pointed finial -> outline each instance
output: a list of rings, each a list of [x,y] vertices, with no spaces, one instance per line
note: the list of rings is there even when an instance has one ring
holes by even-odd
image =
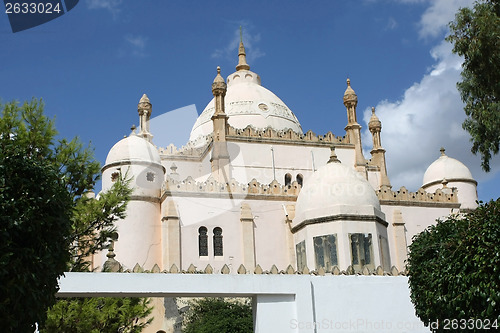
[[[134,123],[130,129],[131,129],[131,132],[129,136],[135,136],[137,135],[136,131],[136,127]],[[124,136],[125,139],[127,136]]]
[[[448,180],[445,178],[444,177],[441,183],[443,186],[443,188],[447,188]]]
[[[114,252],[114,244],[115,243],[111,242],[108,248],[108,253],[106,254],[107,258],[111,258],[110,259],[115,257],[117,255]]]
[[[147,95],[144,93],[139,102],[140,103],[150,103],[150,101]]]
[[[347,87],[345,91],[343,101],[344,99],[344,105],[348,106],[347,105],[352,103],[355,105],[357,105],[357,96],[355,92],[351,87],[351,82],[349,78],[347,78]]]
[[[443,147],[440,148],[441,156],[446,156],[445,152],[445,148]]]
[[[372,110],[372,114],[368,125],[370,131],[372,132],[377,130],[380,131],[381,129],[381,123],[375,113],[375,107],[372,107],[371,110]]]
[[[341,163],[341,162],[337,157],[335,150],[335,147],[331,147],[331,154],[329,159],[327,163]]]
[[[246,61],[246,55],[245,48],[243,43],[242,34],[242,29],[240,25],[240,38],[239,51],[238,55],[239,59],[238,66],[237,64],[236,69],[237,71],[242,70],[249,70],[250,68]]]
[[[212,84],[212,92],[214,96],[219,95],[225,95],[227,88],[227,86],[221,74],[220,66],[218,66],[217,69],[217,74]]]

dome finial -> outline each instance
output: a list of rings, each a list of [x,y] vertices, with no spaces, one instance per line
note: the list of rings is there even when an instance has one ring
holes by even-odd
[[[217,74],[213,82],[212,87],[212,91],[214,96],[219,95],[225,95],[227,88],[227,86],[222,76],[221,75],[221,70],[219,65],[217,68]]]
[[[440,148],[441,156],[446,156],[445,152],[445,148],[443,147]]]
[[[348,103],[352,103],[357,104],[357,96],[354,90],[352,89],[351,85],[351,81],[348,77],[347,79],[347,87],[344,94],[344,105],[346,105]]]
[[[245,48],[243,43],[242,32],[242,28],[240,25],[240,38],[239,51],[238,55],[239,59],[238,66],[237,64],[236,69],[237,71],[242,70],[249,70],[250,68],[246,61],[246,55]]]
[[[378,117],[376,116],[375,111],[375,107],[372,107],[371,109],[372,113],[371,117],[369,121],[368,127],[371,132],[379,130],[378,131],[382,130],[381,129],[381,123]]]
[[[335,147],[331,147],[331,154],[329,159],[327,163],[341,163],[341,162],[338,158],[335,151]]]
[[[147,95],[144,93],[139,102],[140,103],[150,103],[150,101]]]

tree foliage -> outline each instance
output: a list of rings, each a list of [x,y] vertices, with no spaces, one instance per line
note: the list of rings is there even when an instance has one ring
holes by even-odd
[[[0,143],[0,325],[5,332],[34,332],[34,322],[42,322],[48,306],[55,302],[55,294],[58,289],[57,279],[66,269],[69,258],[68,249],[71,231],[70,214],[72,202],[56,171],[50,163],[30,155],[21,149]]]
[[[214,332],[223,333],[249,333],[253,332],[253,319],[251,306],[247,303],[226,301],[221,298],[203,298],[192,301],[184,319],[184,324],[183,333],[210,333]]]
[[[417,316],[426,324],[437,320],[441,323],[435,332],[445,332],[442,322],[446,319],[468,320],[473,319],[488,320],[492,325],[496,319],[499,326],[500,324],[500,198],[486,204],[482,204],[474,211],[463,216],[451,216],[415,236],[411,245],[408,263],[409,281],[412,301],[415,306]]]
[[[5,332],[33,332],[35,323],[43,325],[48,307],[55,303],[55,294],[58,288],[57,278],[67,271],[88,271],[93,254],[106,248],[117,236],[115,222],[125,216],[126,206],[131,194],[131,189],[127,180],[120,178],[108,192],[101,194],[98,201],[86,194],[92,192],[100,174],[100,164],[94,158],[93,151],[75,138],[69,141],[65,139],[56,140],[55,122],[44,115],[43,101],[34,99],[20,106],[17,102],[1,104],[0,133],[0,325]],[[139,318],[132,309],[141,304],[144,316],[149,311],[143,300],[115,300],[113,304],[121,304],[120,308],[132,307],[128,313],[133,315],[130,320]],[[62,301],[59,310],[66,305],[83,306],[85,302]],[[87,315],[79,313],[82,320]],[[108,315],[113,311],[111,306]],[[101,301],[105,306],[109,303]]]
[[[146,321],[142,319],[148,317],[153,308],[149,306],[150,300],[142,298],[102,298],[87,298],[60,300],[48,313],[48,317],[42,332],[43,333],[140,333],[152,320],[152,318]]]
[[[482,158],[482,166],[485,171],[491,170],[489,164],[492,154],[498,154],[500,143],[500,2],[496,0],[481,0],[475,2],[473,9],[467,8],[461,8],[456,15],[455,20],[449,24],[451,32],[447,38],[454,46],[453,51],[464,58],[463,69],[461,75],[463,80],[457,84],[462,99],[465,104],[465,111],[467,118],[462,126],[470,133],[473,144],[471,151],[475,154],[479,152]]]

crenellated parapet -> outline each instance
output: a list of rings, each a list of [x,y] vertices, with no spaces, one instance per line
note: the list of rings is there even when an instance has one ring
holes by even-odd
[[[162,159],[170,159],[168,160],[177,159],[193,159],[198,160],[204,157],[209,151],[213,141],[212,135],[207,135],[205,136],[201,136],[194,141],[190,141],[185,145],[179,148],[172,144],[171,144],[166,147],[158,147],[158,150]]]
[[[228,127],[227,140],[251,142],[260,142],[284,144],[294,144],[318,146],[328,146],[342,144],[349,144],[345,137],[336,136],[330,132],[329,132],[324,135],[317,135],[310,130],[303,134],[297,133],[291,129],[281,130],[276,130],[270,127],[263,129],[257,129],[250,125],[243,129],[238,129],[229,125]]]
[[[296,201],[298,195],[300,191],[301,186],[295,181],[289,185],[283,185],[274,180],[269,184],[263,184],[254,179],[246,185],[238,182],[234,178],[227,182],[218,182],[215,178],[209,177],[205,182],[196,182],[191,176],[182,181],[177,181],[168,175],[162,187],[162,198],[169,196],[192,196],[238,198],[277,200]]]
[[[428,193],[422,188],[415,192],[410,192],[403,186],[397,191],[393,191],[388,187],[383,186],[380,190],[376,191],[378,197],[382,205],[394,205],[417,206],[428,206],[445,205],[451,208],[456,208],[460,207],[457,194],[459,192],[454,188],[447,188],[446,190],[438,189],[433,193]]]

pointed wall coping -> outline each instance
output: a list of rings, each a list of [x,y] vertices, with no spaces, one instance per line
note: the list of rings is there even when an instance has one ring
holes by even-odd
[[[269,270],[264,270],[258,264],[253,268],[248,268],[241,264],[240,266],[231,268],[226,264],[219,270],[214,270],[209,263],[205,268],[200,268],[191,263],[186,270],[180,270],[174,263],[170,268],[160,271],[159,265],[155,264],[149,270],[137,264],[132,268],[120,272],[123,273],[132,273],[175,274],[198,274],[219,275],[224,274],[243,275],[247,274],[252,275],[314,275],[318,276],[341,275],[351,275],[394,276],[407,276],[407,271],[400,271],[393,265],[389,271],[386,271],[380,266],[372,270],[365,266],[359,271],[355,271],[351,265],[345,270],[340,270],[338,266],[334,266],[331,270],[326,270],[322,267],[315,270],[311,270],[306,266],[300,271],[296,269],[290,264],[284,270],[280,270],[274,263]]]

